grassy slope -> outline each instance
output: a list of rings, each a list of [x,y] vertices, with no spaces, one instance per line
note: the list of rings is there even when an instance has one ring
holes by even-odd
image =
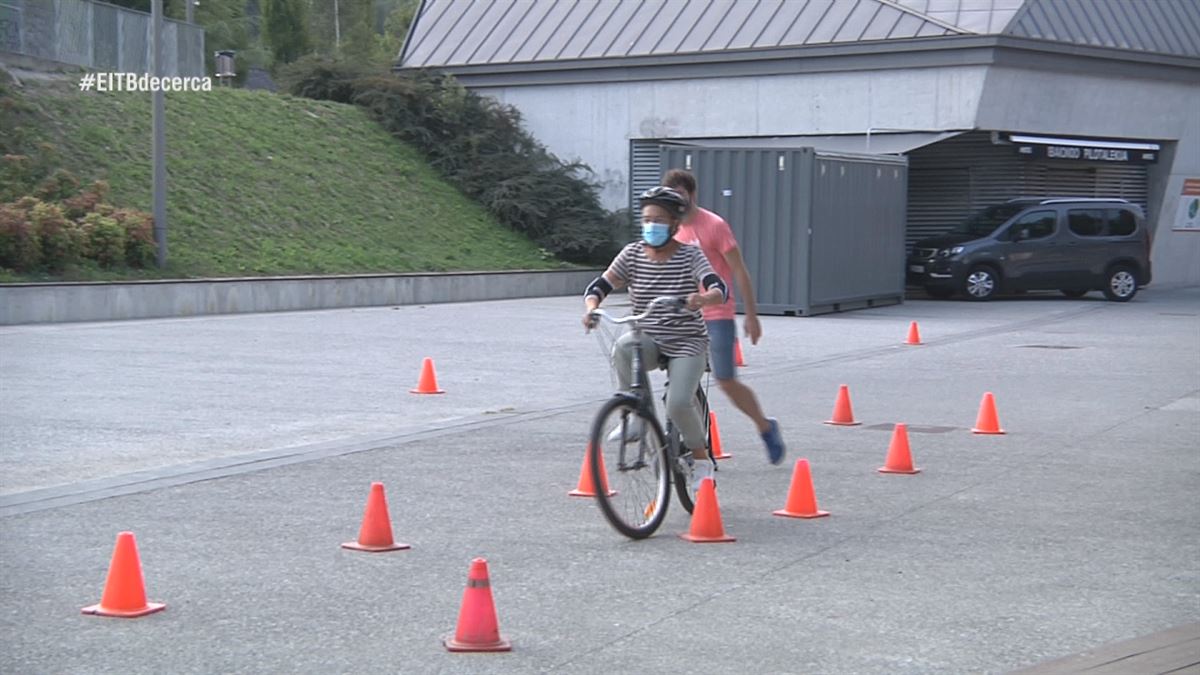
[[[485,210],[442,181],[415,150],[390,137],[356,107],[259,92],[223,89],[210,92],[167,93],[168,238],[170,262],[164,276],[222,276],[549,268],[561,266],[524,237],[499,226]],[[64,164],[82,179],[105,178],[112,184],[111,203],[151,210],[150,96],[131,93],[81,93],[69,83],[34,83],[23,89],[23,97],[41,108],[41,133],[60,151]]]

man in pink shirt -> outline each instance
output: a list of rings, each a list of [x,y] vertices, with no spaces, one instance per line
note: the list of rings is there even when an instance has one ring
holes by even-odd
[[[761,326],[757,316],[754,291],[737,242],[728,223],[717,214],[699,207],[695,202],[696,178],[688,171],[673,168],[664,175],[663,184],[681,193],[689,202],[689,209],[675,236],[681,242],[699,246],[718,275],[728,282],[732,281],[742,295],[745,313],[745,333],[755,345],[761,337]],[[736,379],[736,368],[734,362],[734,342],[736,338],[735,305],[733,285],[729,285],[728,299],[722,304],[703,308],[703,316],[709,333],[711,369],[719,385],[736,407],[753,420],[765,444],[770,462],[775,465],[781,462],[786,451],[777,420],[765,416],[752,389]]]

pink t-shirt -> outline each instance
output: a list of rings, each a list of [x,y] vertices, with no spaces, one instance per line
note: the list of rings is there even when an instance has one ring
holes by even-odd
[[[724,254],[738,246],[737,242],[728,223],[718,215],[705,209],[697,207],[696,211],[690,220],[680,226],[675,237],[680,242],[699,246],[715,271],[725,283],[728,289],[728,300],[721,305],[703,308],[703,319],[708,320],[735,319],[736,303],[734,296],[734,284],[730,267]]]

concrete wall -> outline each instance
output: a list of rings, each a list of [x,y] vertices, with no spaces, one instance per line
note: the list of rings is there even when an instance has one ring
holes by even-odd
[[[565,159],[581,159],[595,170],[603,183],[602,200],[607,208],[627,207],[629,195],[629,139],[652,138],[861,133],[869,128],[938,129],[965,129],[973,127],[986,72],[985,66],[959,66],[900,70],[814,73],[748,77],[728,77],[694,80],[644,81],[589,84],[562,84],[471,88],[520,109],[527,129],[553,152]]]
[[[531,133],[561,158],[580,159],[594,169],[603,185],[601,197],[607,208],[625,207],[629,196],[629,139],[638,138],[728,137],[809,134],[862,133],[870,128],[925,130],[978,129],[1177,140],[1174,152],[1164,153],[1161,161],[1171,163],[1151,171],[1150,218],[1156,234],[1153,255],[1155,285],[1200,284],[1200,233],[1171,231],[1185,177],[1200,178],[1200,86],[1180,80],[1121,77],[1108,73],[1088,74],[1073,62],[1071,71],[999,65],[978,65],[677,80],[532,85],[472,88],[519,108]]]
[[[600,270],[587,270],[440,274],[374,275],[357,276],[131,282],[123,283],[28,284],[0,285],[0,325],[58,322],[118,320],[258,312],[289,311],[488,300],[580,294]]]
[[[1173,231],[1184,178],[1200,178],[1200,84],[1000,67],[991,67],[980,104],[977,124],[979,128],[1051,134],[1158,139],[1174,142],[1151,171],[1148,219],[1155,231],[1152,258],[1155,285],[1200,285],[1200,232]]]

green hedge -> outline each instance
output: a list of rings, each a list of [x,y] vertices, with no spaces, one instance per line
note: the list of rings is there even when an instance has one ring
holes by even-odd
[[[152,215],[133,209],[118,209],[103,201],[109,188],[102,180],[80,191],[76,178],[68,172],[59,169],[30,189],[31,193],[12,201],[0,202],[0,267],[24,274],[42,272],[57,274],[80,265],[93,264],[105,269],[125,266],[137,268],[148,267],[155,262]],[[28,158],[18,155],[6,155],[1,159],[4,165],[18,165],[28,162]]]

